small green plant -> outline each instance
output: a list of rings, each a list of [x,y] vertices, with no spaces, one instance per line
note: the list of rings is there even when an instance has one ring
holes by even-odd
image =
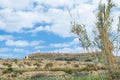
[[[73,73],[73,70],[72,69],[68,69],[67,71],[66,69],[66,73],[71,74]]]
[[[11,66],[10,64],[4,71],[3,69],[3,73],[10,73],[14,71],[12,67]]]

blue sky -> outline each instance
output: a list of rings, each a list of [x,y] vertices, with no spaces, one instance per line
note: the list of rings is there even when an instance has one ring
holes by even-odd
[[[86,28],[90,38],[93,36],[91,32],[95,25],[94,24],[96,20],[97,7],[98,5],[99,0],[58,0],[60,1],[54,0],[0,0],[0,57],[3,58],[22,58],[27,55],[36,52],[55,52],[70,53],[68,52],[75,53],[81,53],[85,51],[81,48],[81,47],[77,38],[76,35],[72,34],[71,31],[71,27],[70,23],[72,19],[75,20],[79,20],[81,24],[86,24]],[[117,17],[120,15],[120,0],[114,0],[115,5],[116,3],[116,8],[114,8],[112,15],[112,16],[116,16],[114,18],[115,20],[113,24],[113,30],[117,29],[115,28],[116,25],[118,21]],[[69,9],[72,15],[72,18],[71,18],[69,14],[68,9]],[[104,0],[101,2],[106,3],[106,0]],[[79,19],[78,18],[78,13],[79,15]]]

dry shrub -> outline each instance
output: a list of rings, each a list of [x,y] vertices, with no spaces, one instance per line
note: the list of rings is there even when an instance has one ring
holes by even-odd
[[[45,69],[47,69],[52,68],[53,64],[54,63],[48,63],[45,65]]]
[[[47,75],[42,73],[38,73],[33,75],[32,74],[31,78],[35,78],[46,77]]]
[[[80,66],[78,64],[74,64],[74,67],[77,68]]]

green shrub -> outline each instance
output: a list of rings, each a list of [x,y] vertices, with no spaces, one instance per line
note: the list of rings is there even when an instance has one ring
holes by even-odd
[[[68,69],[67,71],[66,69],[66,73],[71,74],[74,72],[72,69]]]
[[[1,72],[3,73],[10,73],[14,71],[12,67],[10,67],[6,68],[6,69]]]
[[[72,74],[68,75],[64,75],[60,76],[51,76],[45,77],[41,77],[37,78],[39,77],[29,78],[25,80],[100,80],[99,76],[88,75],[80,76],[70,75]],[[106,80],[104,77],[103,80]]]

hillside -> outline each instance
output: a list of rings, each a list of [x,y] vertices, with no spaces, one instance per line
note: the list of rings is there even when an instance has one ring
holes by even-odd
[[[82,61],[89,60],[93,60],[95,57],[96,56],[100,55],[100,52],[86,53],[44,53],[38,52],[40,53],[33,53],[25,57],[25,59],[42,59],[55,60],[59,60],[72,61]]]

